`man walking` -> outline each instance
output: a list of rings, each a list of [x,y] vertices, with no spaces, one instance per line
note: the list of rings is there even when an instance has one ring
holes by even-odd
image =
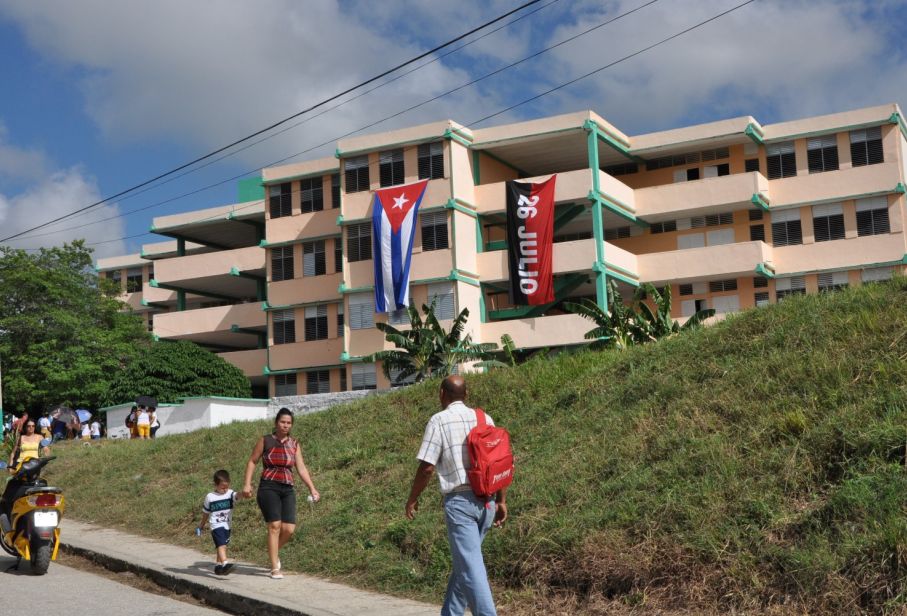
[[[470,465],[466,442],[468,434],[477,424],[476,412],[464,403],[467,393],[464,379],[459,376],[450,376],[443,381],[440,390],[440,402],[443,410],[429,419],[417,457],[420,461],[405,509],[406,517],[412,521],[418,508],[418,499],[436,470],[444,500],[444,510],[453,567],[441,612],[442,616],[464,616],[467,605],[474,616],[497,616],[481,551],[481,544],[491,525],[501,527],[507,518],[506,489],[496,493],[495,500],[487,502],[472,492],[467,475]],[[487,423],[493,425],[491,418],[486,416]]]

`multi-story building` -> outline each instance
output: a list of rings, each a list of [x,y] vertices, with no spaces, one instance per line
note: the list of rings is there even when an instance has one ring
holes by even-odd
[[[907,268],[904,225],[907,172],[907,128],[896,104],[762,126],[749,116],[629,137],[591,111],[475,130],[449,121],[340,140],[336,157],[265,169],[264,245],[256,274],[267,277],[266,319],[239,331],[267,332],[264,368],[272,395],[390,386],[380,367],[361,359],[390,345],[373,325],[383,320],[404,325],[405,313],[374,314],[371,211],[374,189],[428,179],[410,265],[411,296],[416,306],[435,300],[442,320],[467,307],[470,312],[468,331],[476,342],[497,342],[507,332],[521,348],[558,347],[582,344],[590,323],[563,310],[563,301],[589,297],[606,307],[609,280],[614,280],[625,297],[642,281],[671,286],[675,318],[682,319],[705,307],[726,313],[775,302],[790,294],[822,291],[884,279]],[[554,250],[555,301],[545,306],[511,306],[507,290],[505,181],[542,181],[557,172]],[[181,279],[170,287],[188,292],[203,290],[194,281],[221,271],[225,261],[201,255],[198,268],[180,268]],[[197,236],[183,238],[210,247]]]
[[[99,259],[96,265],[96,270],[100,276],[118,284],[121,291],[119,299],[125,303],[130,309],[141,317],[149,332],[153,331],[153,325],[154,315],[161,310],[144,302],[144,287],[153,277],[153,263],[138,254],[131,254],[122,256]]]

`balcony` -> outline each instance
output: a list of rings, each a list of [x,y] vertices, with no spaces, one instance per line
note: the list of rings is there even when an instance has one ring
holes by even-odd
[[[877,235],[799,245],[773,248],[773,253],[775,273],[780,275],[821,270],[856,267],[902,260],[907,250],[904,233]]]
[[[247,350],[217,353],[220,357],[241,370],[245,376],[251,379],[257,379],[264,376],[264,369],[267,364],[267,349],[252,349]]]
[[[343,338],[329,338],[329,339],[306,342],[302,341],[293,343],[274,345],[270,346],[270,363],[269,367],[271,371],[338,365],[343,351]]]
[[[452,269],[452,254],[451,249],[431,251],[421,251],[420,247],[414,245],[410,271],[410,281],[426,280],[449,277]],[[374,285],[374,260],[369,260],[347,263],[346,286],[352,288],[369,287]]]
[[[770,181],[770,201],[772,207],[798,204],[810,204],[855,198],[864,195],[891,192],[902,181],[900,168],[896,160],[884,163],[813,174],[804,174],[793,177]]]
[[[337,218],[340,214],[341,209],[326,209],[318,212],[292,215],[268,220],[266,224],[266,236],[269,244],[278,244],[308,238],[318,238],[333,235],[340,235],[341,230],[337,223]]]
[[[238,350],[258,348],[260,335],[266,332],[266,315],[259,302],[205,308],[157,314],[154,320],[154,334],[163,339],[183,339],[209,346]]]
[[[344,219],[348,221],[364,219],[371,219],[372,213],[373,191],[380,188],[374,181],[371,190],[352,193],[345,193],[342,197],[343,204],[342,209]],[[446,204],[451,198],[449,179],[436,179],[428,182],[420,207],[433,207]],[[378,176],[377,166],[372,166],[370,172],[373,180],[377,180]],[[406,183],[418,181],[418,177],[406,177]]]
[[[220,299],[240,299],[257,297],[258,288],[256,279],[265,280],[266,251],[258,246],[249,247],[173,258],[158,261],[155,268],[155,282],[160,288],[172,290],[178,289]]]
[[[696,281],[701,280],[734,278],[753,274],[759,263],[772,263],[773,253],[772,247],[761,241],[756,241],[637,255],[637,261],[640,280],[655,283]]]
[[[769,195],[769,182],[761,173],[752,172],[637,189],[636,196],[637,215],[648,220],[670,219],[678,217],[694,216],[753,207],[752,202],[753,195],[761,195],[767,199]]]
[[[590,271],[596,258],[594,239],[561,242],[553,244],[553,272],[557,274]],[[491,282],[509,280],[509,271],[506,250],[479,253],[477,257],[481,282]],[[606,264],[624,275],[635,277],[637,270],[637,256],[610,243],[605,242],[604,252]]]
[[[269,283],[268,288],[268,301],[271,306],[283,306],[341,299],[338,289],[343,277],[341,273],[305,277]]]
[[[523,319],[515,319],[481,324],[481,341],[488,343],[494,342],[500,345],[500,339],[505,334],[509,334],[518,348],[560,347],[565,345],[587,343],[583,336],[595,326],[591,321],[574,314],[557,315]]]
[[[591,170],[587,169],[558,173],[555,189],[555,202],[560,203],[575,201],[588,201],[588,196],[592,188]],[[477,210],[480,215],[485,215],[493,213],[502,213],[506,211],[506,182],[496,182],[475,187],[475,194]],[[529,183],[546,181],[550,175],[522,179],[518,181]],[[602,174],[602,178],[609,178],[613,182],[620,183],[606,174]],[[621,184],[625,189],[629,190],[632,197],[632,190]]]

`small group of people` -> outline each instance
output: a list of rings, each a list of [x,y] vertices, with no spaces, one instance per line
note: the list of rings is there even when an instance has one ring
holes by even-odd
[[[496,612],[481,550],[482,541],[492,527],[502,527],[507,518],[506,489],[500,490],[491,500],[474,495],[467,475],[470,465],[466,442],[468,433],[477,425],[476,411],[465,404],[467,393],[465,381],[461,376],[450,376],[442,382],[439,393],[441,411],[432,416],[426,427],[417,457],[419,463],[404,510],[405,517],[411,520],[417,515],[420,496],[434,475],[438,476],[444,504],[445,517],[453,567],[441,612],[441,616],[462,616],[468,606],[474,616],[495,616]],[[283,407],[276,415],[273,432],[258,439],[247,462],[242,491],[236,492],[230,488],[230,475],[225,469],[214,473],[214,490],[205,497],[201,521],[195,532],[200,535],[207,522],[216,550],[215,575],[225,575],[234,567],[227,559],[226,548],[230,540],[233,508],[237,501],[253,496],[252,480],[258,463],[262,461],[263,469],[256,493],[256,500],[268,529],[267,545],[271,579],[282,579],[280,552],[296,530],[296,500],[292,470],[296,471],[310,493],[310,502],[318,502],[320,497],[304,461],[299,443],[290,436],[294,420],[293,412]],[[485,419],[492,426],[492,420],[486,414]]]
[[[144,440],[156,438],[156,434],[161,425],[156,412],[156,407],[144,405],[133,405],[130,412],[127,416],[125,422],[126,427],[129,429],[130,439],[137,439]]]

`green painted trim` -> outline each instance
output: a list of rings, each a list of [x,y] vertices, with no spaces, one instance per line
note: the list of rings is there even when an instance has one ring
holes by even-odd
[[[267,242],[265,239],[260,242],[259,247],[264,248],[274,248],[300,244],[308,242],[342,238],[342,233],[337,233],[335,234],[330,234],[312,237],[299,238],[280,242]]]
[[[476,211],[464,206],[459,203],[454,199],[450,199],[444,207],[446,209],[454,210],[460,212],[469,216],[473,218],[479,217]],[[456,230],[452,229],[452,236],[457,237],[454,231]]]
[[[493,252],[491,251],[507,250],[507,240],[495,240],[490,242],[489,242],[486,248],[486,251]]]
[[[340,147],[336,148],[334,154],[335,158],[340,159],[342,156],[342,154],[339,148]]]
[[[295,374],[299,371],[295,369],[277,370],[273,370],[268,367],[270,366],[265,366],[263,370],[263,376],[275,376],[282,375]]]
[[[600,126],[596,122],[597,132],[597,140],[621,154],[630,160],[637,163],[641,163],[645,162],[643,158],[631,153],[628,148],[624,146],[611,135],[607,132],[603,132]]]
[[[230,271],[230,275],[236,277],[240,277],[257,281],[263,280],[267,277],[248,273],[240,271],[238,267],[232,266]]]
[[[496,293],[509,293],[509,288],[495,283],[483,282],[482,286],[491,290]]]
[[[186,292],[180,289],[177,293],[177,311],[181,312],[186,310]]]
[[[342,298],[331,298],[333,299],[297,303],[284,305],[272,305],[265,303],[262,309],[267,312],[290,309],[296,309],[314,306],[333,304],[341,305],[343,302]]]
[[[765,263],[759,263],[755,268],[755,273],[770,279],[775,278],[775,274],[772,268]]]
[[[907,125],[904,121],[902,117],[899,112],[895,112],[890,115],[887,122],[898,125],[901,133],[904,138],[907,139]]]
[[[480,323],[488,323],[488,315],[484,291],[480,286],[480,295],[479,299],[480,317]]]
[[[596,302],[603,311],[607,311],[608,306],[607,293],[607,274],[603,267],[605,261],[602,201],[599,197],[600,192],[599,179],[598,127],[596,123],[588,123],[587,148],[589,167],[592,172],[592,190],[589,195],[593,210],[593,237],[595,241],[596,255],[592,268],[595,272]]]
[[[258,336],[267,333],[260,330],[244,327],[235,324],[231,324],[230,329],[231,333],[236,333],[249,334]]]
[[[456,134],[449,129],[448,129],[443,133],[442,137],[447,140],[454,141],[463,146],[467,148],[471,147],[472,143],[468,141],[459,135]]]
[[[490,317],[496,320],[506,320],[518,318],[532,318],[540,316],[547,310],[554,306],[559,302],[564,300],[567,295],[581,285],[588,281],[588,275],[579,273],[572,273],[555,279],[554,283],[555,291],[555,301],[541,305],[533,305],[519,306],[502,310],[492,311]]]
[[[364,363],[364,358],[361,356],[352,356],[345,351],[341,352],[340,361],[345,364],[350,363]]]
[[[556,232],[559,230],[582,213],[586,211],[587,207],[583,204],[573,204],[573,205],[561,207],[561,213],[555,213],[555,217],[553,223],[553,231]]]
[[[236,249],[236,248],[208,241],[204,241],[197,238],[190,237],[183,234],[179,234],[171,231],[167,231],[155,230],[154,233],[170,237],[179,241],[186,241],[223,251]],[[226,217],[221,219],[221,221],[227,221]],[[177,255],[181,257],[185,255]]]
[[[262,185],[266,186],[284,183],[317,177],[322,177],[328,175],[332,175],[340,172],[339,163],[338,166],[334,168],[329,168],[321,170],[273,179],[262,180]]]
[[[638,280],[639,278],[638,274],[621,267],[609,262],[604,263],[607,267],[607,268],[623,274],[627,276]]]
[[[186,255],[186,243],[185,239],[177,238],[177,257],[181,257]]]
[[[292,374],[302,372],[312,372],[327,369],[339,369],[345,367],[341,362],[336,364],[330,364],[315,366],[308,366],[302,367],[273,370],[266,366],[265,369],[268,372],[263,372],[266,376],[275,375]]]
[[[903,194],[900,192],[903,185],[900,183],[892,189],[873,192],[849,195],[839,196],[833,198],[788,204],[772,205],[769,211],[778,210],[784,210],[836,202],[850,200],[893,194]]]
[[[613,201],[601,193],[590,192],[587,197],[593,204],[593,210],[596,204],[605,207],[614,213],[617,214],[628,221],[643,226],[648,226],[648,224],[643,222],[632,213],[622,208],[619,202]]]
[[[907,193],[907,188],[903,183],[899,182],[896,186],[894,190],[894,192],[899,194],[903,194]]]
[[[463,275],[460,270],[452,270],[450,276],[447,278],[451,281],[457,281],[465,283],[476,287],[481,288],[481,284],[477,278],[475,278]]]
[[[764,145],[764,133],[761,128],[761,127],[751,122],[747,124],[747,125],[743,133],[752,140],[755,144],[760,146]]]
[[[751,203],[765,211],[769,211],[770,207],[770,203],[768,198],[764,195],[760,193],[754,193],[751,198]]]
[[[477,254],[481,254],[484,250],[484,239],[482,229],[482,225],[480,220],[480,216],[476,216],[476,250]]]
[[[825,129],[781,136],[765,140],[766,144],[774,143],[816,136],[819,136],[877,126],[890,122],[890,118],[875,120],[857,124],[836,126]]]
[[[615,271],[611,271],[611,266],[606,264],[607,272],[606,272],[609,277],[612,277],[622,281],[631,286],[636,287],[640,287],[640,281],[636,279],[625,276]]]
[[[478,150],[472,150],[473,176],[474,187],[480,185],[480,158],[481,152]]]
[[[452,126],[447,129],[460,136],[466,140],[470,142],[474,142],[474,137],[472,133],[466,129]]]

